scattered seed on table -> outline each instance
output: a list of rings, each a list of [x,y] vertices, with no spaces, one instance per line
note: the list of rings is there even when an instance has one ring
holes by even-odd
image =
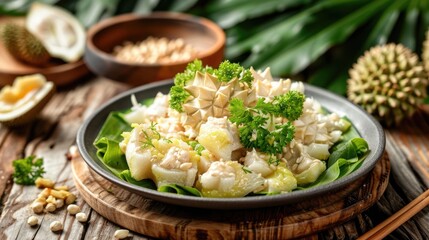
[[[57,221],[55,221],[51,223],[50,226],[50,230],[53,232],[55,232],[63,230],[63,226],[61,222]]]
[[[71,204],[67,206],[67,210],[69,214],[74,215],[80,212],[80,208],[79,206],[74,204]]]
[[[38,201],[36,201],[32,203],[31,207],[33,212],[37,214],[42,213],[44,209],[44,207],[42,203]]]
[[[64,200],[62,199],[56,199],[55,204],[57,208],[60,208],[64,206]]]
[[[38,225],[39,221],[37,217],[34,216],[30,216],[27,221],[27,222],[30,226],[34,226]]]
[[[117,239],[124,239],[128,237],[129,231],[130,230],[122,229],[118,229],[120,230],[116,230],[114,234],[114,237]]]
[[[76,214],[76,218],[78,221],[83,223],[87,221],[87,215],[85,213],[81,212],[80,212]]]
[[[56,209],[56,205],[53,203],[48,203],[45,208],[47,212],[54,212]]]

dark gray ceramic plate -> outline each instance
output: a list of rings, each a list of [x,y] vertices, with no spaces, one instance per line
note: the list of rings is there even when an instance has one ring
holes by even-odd
[[[336,95],[314,86],[306,85],[306,96],[315,98],[325,107],[330,111],[349,118],[362,137],[367,141],[371,150],[369,155],[365,160],[361,167],[349,175],[331,183],[305,190],[295,191],[290,193],[270,196],[257,196],[237,198],[203,198],[164,193],[134,185],[124,181],[118,178],[109,171],[96,156],[96,149],[93,145],[93,142],[96,137],[106,118],[111,111],[122,110],[127,109],[131,107],[130,97],[133,93],[139,101],[147,98],[151,98],[155,96],[157,92],[168,93],[172,83],[171,79],[154,83],[135,88],[121,94],[115,97],[95,111],[84,123],[80,128],[77,135],[77,143],[80,153],[87,164],[97,173],[108,180],[128,190],[141,195],[149,199],[171,204],[192,207],[212,209],[233,209],[256,208],[285,205],[308,200],[322,195],[331,194],[344,188],[351,183],[370,172],[381,157],[384,151],[385,143],[385,136],[382,128],[376,120],[361,109],[344,98]]]

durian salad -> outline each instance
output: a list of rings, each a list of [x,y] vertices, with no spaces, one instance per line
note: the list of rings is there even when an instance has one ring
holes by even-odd
[[[217,69],[205,66],[198,59],[187,66],[184,72],[177,74],[169,93],[158,93],[154,99],[136,99],[133,95],[130,100],[130,109],[110,113],[99,133],[94,143],[99,158],[115,175],[123,180],[139,186],[165,192],[209,198],[227,198],[282,194],[305,189],[332,182],[349,174],[360,167],[370,150],[366,141],[361,138],[346,116],[340,116],[333,112],[329,112],[315,99],[304,95],[305,84],[287,79],[273,79],[268,68],[263,71],[257,71],[252,68],[246,69],[238,64],[227,61],[222,62]]]

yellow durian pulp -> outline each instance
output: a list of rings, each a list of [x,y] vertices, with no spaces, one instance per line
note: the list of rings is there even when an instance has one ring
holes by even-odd
[[[15,125],[20,125],[31,121],[38,115],[53,95],[55,91],[55,87],[53,83],[47,81],[43,75],[39,74],[34,74],[32,75],[22,76],[16,78],[12,86],[6,86],[1,89],[0,94],[0,122],[6,125],[12,126]]]

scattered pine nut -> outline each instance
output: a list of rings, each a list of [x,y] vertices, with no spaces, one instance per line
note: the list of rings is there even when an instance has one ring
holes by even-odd
[[[39,197],[35,200],[33,201],[35,202],[39,202],[43,205],[47,204],[46,200],[48,200],[44,197]]]
[[[51,180],[44,178],[39,178],[36,180],[39,188],[45,187],[38,195],[38,196],[31,205],[31,208],[34,213],[39,214],[45,212],[53,212],[67,204],[67,209],[68,213],[72,215],[76,215],[77,221],[81,222],[85,222],[89,219],[86,214],[80,211],[80,206],[73,204],[77,198],[75,194],[69,192],[69,187],[63,185],[59,186],[55,186],[55,183]],[[55,221],[50,224],[50,229],[54,232],[58,231],[63,230],[63,226],[61,222]],[[26,222],[31,226],[37,225],[39,220],[36,217],[32,216]]]
[[[53,205],[56,201],[56,198],[54,196],[50,195],[46,200],[47,203],[53,203]]]
[[[51,223],[50,226],[50,230],[53,232],[55,232],[63,230],[63,226],[61,222],[57,221],[55,221]]]
[[[44,208],[44,206],[41,202],[37,201],[36,201],[32,203],[31,207],[34,213],[38,214],[43,212]]]
[[[130,230],[123,229],[119,229],[115,231],[114,236],[117,239],[124,239],[128,237],[129,231]]]
[[[71,145],[67,154],[66,153],[67,159],[69,159],[70,160],[79,156],[79,154],[78,147],[76,145],[72,145],[72,147]]]
[[[76,214],[76,218],[78,221],[83,223],[87,221],[87,215],[85,213],[81,212],[80,212]]]
[[[56,205],[53,203],[48,203],[45,208],[46,211],[49,212],[54,212],[56,209]]]
[[[60,208],[64,206],[64,200],[62,199],[56,199],[55,204],[57,208]]]
[[[44,188],[41,193],[39,193],[38,197],[42,197],[47,198],[50,196],[51,192],[51,188]]]
[[[80,212],[80,208],[79,206],[74,204],[71,204],[67,206],[67,210],[69,214],[74,215]]]
[[[27,222],[30,226],[34,226],[38,225],[39,221],[37,217],[34,216],[30,216],[27,221]]]

